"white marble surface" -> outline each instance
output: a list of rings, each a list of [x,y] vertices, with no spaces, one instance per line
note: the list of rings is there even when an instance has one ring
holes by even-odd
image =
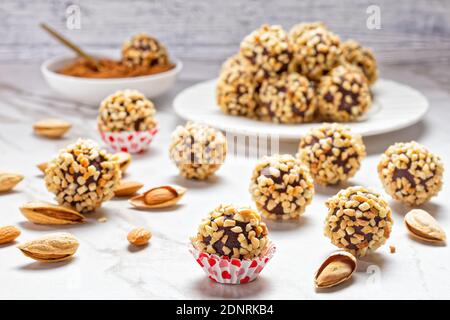
[[[111,200],[90,217],[88,224],[61,228],[33,225],[25,220],[18,208],[22,203],[35,199],[52,201],[52,195],[46,189],[36,164],[46,161],[60,149],[80,136],[100,140],[95,130],[95,109],[67,102],[53,96],[41,78],[36,64],[18,64],[14,65],[0,65],[0,169],[21,172],[27,178],[12,192],[0,195],[0,225],[17,225],[23,233],[14,244],[0,246],[0,298],[53,299],[177,299],[238,298],[261,299],[351,299],[450,298],[450,254],[448,246],[434,246],[420,243],[410,238],[402,224],[402,217],[408,209],[391,200],[395,222],[393,233],[387,244],[373,255],[362,260],[358,271],[350,283],[326,292],[315,292],[312,281],[314,272],[323,259],[335,249],[322,234],[323,221],[326,214],[324,202],[327,198],[337,192],[338,188],[319,188],[312,204],[297,225],[269,225],[271,237],[279,250],[256,282],[239,286],[219,285],[209,281],[187,250],[189,236],[193,235],[200,220],[211,209],[220,203],[251,204],[247,189],[252,168],[257,160],[230,155],[215,179],[205,182],[191,182],[178,177],[176,169],[168,159],[167,150],[170,133],[180,121],[171,112],[171,99],[180,89],[193,83],[185,77],[170,94],[155,101],[162,129],[147,154],[136,156],[125,178],[144,182],[146,187],[162,184],[175,183],[188,187],[189,191],[177,208],[150,212],[132,210],[125,200]],[[431,110],[424,120],[412,127],[393,133],[366,139],[369,154],[358,174],[349,182],[382,189],[376,173],[376,166],[381,152],[393,142],[415,139],[443,157],[446,166],[445,181],[449,182],[450,136],[448,128],[450,94],[448,90],[448,77],[440,67],[416,66],[384,67],[382,76],[406,83],[421,90],[430,100]],[[43,264],[34,262],[22,255],[16,247],[17,243],[57,230],[70,231],[80,240],[80,248],[73,260],[55,264]],[[75,126],[63,140],[47,140],[33,135],[31,126],[34,121],[48,116],[68,119]],[[446,182],[440,195],[423,207],[435,217],[450,234],[449,187]],[[153,233],[151,244],[140,250],[129,248],[126,238],[129,229],[146,225]],[[281,152],[295,152],[296,144],[281,144]],[[390,255],[388,245],[396,245],[397,253]],[[107,223],[97,223],[97,217],[107,217]]]

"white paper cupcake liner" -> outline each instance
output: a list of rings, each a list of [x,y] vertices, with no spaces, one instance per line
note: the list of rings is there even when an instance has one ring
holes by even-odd
[[[108,147],[117,152],[121,151],[131,153],[139,153],[145,151],[148,147],[152,141],[158,131],[157,127],[153,129],[144,131],[138,131],[134,132],[130,131],[116,132],[106,132],[99,130],[103,141],[108,145]]]
[[[243,284],[255,280],[273,256],[276,250],[275,244],[270,243],[264,255],[250,260],[245,260],[233,258],[228,258],[227,256],[221,257],[217,255],[201,252],[191,245],[190,250],[191,253],[210,279],[216,282],[227,284]]]

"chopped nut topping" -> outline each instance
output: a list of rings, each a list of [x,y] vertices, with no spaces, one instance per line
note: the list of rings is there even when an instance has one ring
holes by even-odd
[[[340,191],[338,194],[327,200],[328,214],[326,220],[325,231],[325,235],[329,237],[332,243],[341,248],[357,256],[363,256],[383,245],[390,235],[392,227],[393,221],[391,217],[391,210],[387,203],[378,193],[359,186],[355,186]],[[359,208],[364,203],[368,204],[370,208],[363,212]],[[347,215],[348,209],[353,209],[357,215]]]
[[[139,33],[128,40],[123,44],[122,51],[122,61],[127,65],[132,65],[151,67],[157,65],[165,65],[169,64],[169,60],[167,50],[158,40],[144,33]]]
[[[368,80],[370,85],[373,85],[376,81],[378,77],[378,73],[377,64],[374,56],[371,50],[367,48],[362,47],[359,43],[355,41],[350,39],[342,44],[342,53],[345,60],[350,63],[360,68]]]
[[[222,256],[228,256],[229,258],[248,259],[252,259],[263,254],[267,248],[269,243],[267,227],[264,222],[261,222],[261,218],[258,213],[248,208],[239,208],[229,205],[222,205],[210,212],[209,217],[202,221],[199,227],[197,236],[191,239],[193,246],[201,251]],[[223,225],[214,227],[214,223],[218,218],[222,218],[226,221],[234,221],[235,226],[227,226]],[[250,229],[246,227],[250,225]]]
[[[201,180],[206,179],[219,169],[225,160],[227,149],[227,142],[225,137],[221,132],[202,124],[192,122],[188,122],[185,126],[178,126],[172,135],[172,140],[169,149],[169,154],[170,158],[176,165],[180,171],[181,175],[189,179],[197,179]]]
[[[297,156],[301,162],[307,165],[313,178],[317,183],[326,185],[329,184],[336,184],[347,181],[349,178],[353,177],[360,167],[360,163],[366,155],[365,147],[361,137],[352,133],[348,128],[336,123],[331,124],[324,124],[317,128],[312,129],[304,136],[300,139],[299,150]]]
[[[277,155],[270,157],[264,157],[256,166],[253,172],[250,187],[250,192],[255,203],[259,211],[267,218],[273,220],[283,219],[284,220],[298,218],[304,211],[307,205],[311,203],[314,192],[314,187],[312,178],[307,167],[301,164],[301,162],[290,155]]]
[[[378,173],[381,181],[387,193],[397,200],[411,206],[418,205],[424,203],[434,196],[441,190],[443,182],[443,164],[440,157],[430,152],[423,146],[414,141],[407,143],[397,143],[391,146],[384,152],[378,165]]]

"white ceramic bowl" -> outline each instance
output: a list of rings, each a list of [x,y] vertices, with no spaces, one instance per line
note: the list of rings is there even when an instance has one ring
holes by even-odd
[[[118,90],[129,89],[134,89],[140,91],[148,98],[154,98],[168,91],[174,84],[183,66],[180,60],[174,60],[175,68],[164,72],[153,75],[124,78],[101,79],[97,79],[68,76],[55,72],[76,59],[75,57],[56,57],[47,60],[41,64],[41,71],[46,81],[51,88],[63,96],[72,100],[83,103],[96,106],[97,107],[104,98]]]

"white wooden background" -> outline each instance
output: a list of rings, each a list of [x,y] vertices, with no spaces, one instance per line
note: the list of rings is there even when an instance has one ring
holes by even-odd
[[[157,37],[167,44],[172,54],[184,60],[188,67],[189,78],[205,78],[215,74],[220,63],[228,56],[237,50],[240,40],[248,33],[263,23],[280,24],[287,28],[300,21],[323,20],[344,39],[352,37],[373,48],[379,60],[385,65],[403,63],[425,64],[450,63],[450,0],[339,0],[289,0],[267,1],[243,0],[165,0],[127,0],[79,0],[69,1],[47,0],[0,0],[0,62],[40,60],[66,51],[39,28],[38,23],[44,21],[55,27],[86,49],[102,52],[118,49],[123,40],[133,33],[145,31]],[[66,7],[76,3],[81,9],[81,30],[69,30],[66,26]],[[374,4],[381,8],[381,30],[370,30],[366,27],[367,7]]]

